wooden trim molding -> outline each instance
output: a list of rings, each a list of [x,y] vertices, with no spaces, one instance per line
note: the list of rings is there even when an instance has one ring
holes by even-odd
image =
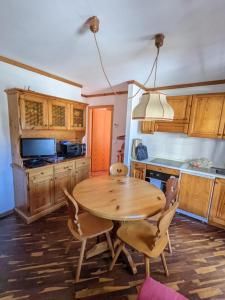
[[[0,61],[1,61],[8,64],[13,65],[18,67],[35,73],[51,78],[68,84],[74,86],[81,88],[84,87],[80,84],[75,82],[64,78],[57,75],[53,74],[50,73],[34,67],[28,65],[17,61],[0,55]]]
[[[146,91],[164,90],[174,89],[191,88],[189,87],[205,86],[216,85],[225,84],[225,79],[221,79],[219,80],[215,80],[199,82],[188,83],[180,84],[175,85],[161,86],[154,88],[146,88],[140,83],[134,80],[127,81],[128,84],[134,84],[141,88],[142,89]]]
[[[114,93],[112,92],[110,92],[108,93],[91,94],[88,95],[86,94],[82,94],[80,95],[86,98],[101,97],[114,95]],[[127,91],[116,91],[116,94],[121,95],[126,94],[129,92]]]

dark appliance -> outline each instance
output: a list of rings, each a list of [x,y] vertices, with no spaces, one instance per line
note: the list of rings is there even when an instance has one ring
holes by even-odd
[[[56,143],[54,138],[21,138],[20,151],[21,149],[21,157],[24,158],[33,158],[48,157],[55,156],[56,154]]]
[[[156,171],[146,169],[146,175],[145,180],[161,189],[164,193],[166,190],[166,181],[172,176],[179,178],[178,177],[180,176],[174,175],[173,175]]]
[[[86,154],[86,144],[82,144],[76,143],[75,144],[69,143],[63,143],[62,141],[60,148],[61,148],[61,152],[62,156],[70,158],[74,157],[83,156]]]

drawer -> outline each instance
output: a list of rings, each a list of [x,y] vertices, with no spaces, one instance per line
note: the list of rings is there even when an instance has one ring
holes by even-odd
[[[132,169],[144,169],[145,171],[146,168],[146,164],[134,162],[132,162]]]
[[[74,163],[72,162],[68,162],[66,163],[60,163],[57,165],[55,165],[55,173],[59,173],[69,170],[73,170],[74,166]]]
[[[174,175],[180,176],[178,175],[180,175],[180,171],[179,170],[165,167],[158,166],[152,165],[147,165],[147,170],[151,170],[156,171],[163,173]]]
[[[85,159],[80,159],[75,162],[76,169],[77,168],[78,168],[89,165],[90,163],[90,158],[83,158]]]
[[[32,169],[27,171],[29,175],[29,177],[33,177],[48,176],[53,176],[53,166],[49,167],[42,167],[34,169]]]

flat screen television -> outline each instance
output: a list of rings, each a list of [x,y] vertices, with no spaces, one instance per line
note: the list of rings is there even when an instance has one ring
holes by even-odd
[[[56,142],[54,138],[21,138],[21,156],[22,158],[35,157],[44,157],[55,156],[56,154]]]

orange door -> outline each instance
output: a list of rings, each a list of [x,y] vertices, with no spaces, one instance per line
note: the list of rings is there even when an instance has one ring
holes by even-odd
[[[97,108],[92,108],[92,118],[91,141],[91,146],[92,168],[92,172],[107,171],[109,170],[111,154],[111,142],[112,120],[112,108],[104,108],[101,107]]]

